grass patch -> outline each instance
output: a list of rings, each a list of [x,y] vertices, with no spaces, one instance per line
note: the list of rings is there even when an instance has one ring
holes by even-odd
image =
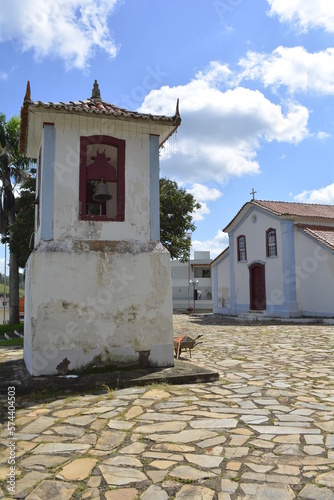
[[[161,390],[167,392],[169,392],[171,387],[170,384],[169,384],[165,382],[153,382],[147,385],[147,387],[148,390],[156,389],[157,390]]]
[[[4,336],[5,333],[13,333],[14,331],[15,330],[19,332],[23,332],[24,328],[24,324],[25,323],[21,322],[20,323],[12,324],[8,324],[0,325],[0,347],[3,346],[23,346],[23,339],[20,337],[15,337],[11,339],[6,339]]]
[[[15,331],[13,330],[16,330],[22,332],[23,332],[24,328],[24,323],[22,322],[14,324],[8,324],[0,325],[0,336],[3,336],[5,332],[6,333],[10,333]]]
[[[0,339],[0,347],[13,346],[23,346],[23,338],[17,337],[18,338],[8,339]]]
[[[114,399],[115,397],[115,390],[110,388],[108,385],[104,384],[101,385],[106,389],[106,390],[108,394],[108,398],[110,399]]]
[[[189,479],[185,479],[172,476],[168,476],[168,479],[184,485],[185,484],[192,484],[196,482],[196,480]]]
[[[75,491],[75,494],[80,495],[85,492],[86,488],[87,490],[87,485],[83,483],[80,483]]]

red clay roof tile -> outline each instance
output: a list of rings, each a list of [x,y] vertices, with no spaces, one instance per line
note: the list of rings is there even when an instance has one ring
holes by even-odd
[[[134,111],[130,111],[116,106],[110,103],[104,101],[98,97],[94,97],[84,100],[64,102],[52,102],[32,101],[30,97],[30,85],[28,81],[27,90],[23,105],[21,109],[21,123],[20,146],[20,151],[24,153],[25,149],[28,120],[28,109],[35,108],[41,108],[59,110],[70,112],[96,114],[103,114],[108,116],[121,117],[129,119],[148,120],[156,121],[167,124],[174,125],[174,132],[182,121],[179,112],[179,104],[177,99],[176,112],[174,116],[159,115],[147,114]]]
[[[277,215],[289,215],[299,217],[334,218],[334,205],[329,205],[313,204],[303,203],[285,202],[275,201],[253,200],[251,203],[259,206],[268,210],[273,213]]]
[[[307,203],[283,202],[277,201],[255,200],[251,200],[250,202],[246,202],[231,221],[227,225],[223,230],[225,232],[238,217],[245,207],[249,208],[252,206],[264,209],[272,214],[282,218],[287,217],[294,219],[307,219],[311,220],[320,219],[333,219],[334,223],[334,205],[309,204]]]
[[[64,110],[70,112],[79,112],[112,115],[117,117],[122,116],[126,118],[131,118],[148,120],[149,119],[156,121],[164,122],[178,125],[181,120],[179,115],[177,114],[173,116],[147,114],[134,111],[129,111],[123,108],[120,108],[114,105],[101,100],[100,102],[95,99],[88,99],[83,101],[79,101],[59,102],[55,103],[51,102],[33,101],[25,101],[24,105],[34,108],[41,108],[59,110]]]
[[[316,240],[332,250],[334,250],[334,227],[328,226],[317,225],[305,224],[297,224],[298,229],[307,234]]]

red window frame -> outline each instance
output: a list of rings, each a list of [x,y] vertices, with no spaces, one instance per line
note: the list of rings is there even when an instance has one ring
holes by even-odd
[[[277,236],[276,229],[274,228],[268,228],[266,232],[266,256],[270,258],[271,257],[277,256]],[[270,233],[274,233],[275,239],[274,254],[270,255],[270,251],[269,238]]]
[[[238,261],[241,262],[246,261],[247,259],[246,241],[246,239],[245,235],[239,235],[237,238],[237,243]],[[240,241],[243,240],[244,240],[244,249],[241,249],[240,246]],[[241,251],[244,250],[245,257],[243,260],[241,257]]]
[[[102,135],[95,135],[91,136],[85,136],[80,138],[80,163],[79,186],[79,207],[80,205],[79,215],[81,220],[108,221],[124,221],[125,213],[125,140],[115,138],[110,136]],[[102,215],[90,214],[86,214],[87,194],[87,145],[109,145],[117,148],[117,172],[115,182],[117,182],[117,213],[115,217],[110,217],[105,214],[105,203],[102,203]]]

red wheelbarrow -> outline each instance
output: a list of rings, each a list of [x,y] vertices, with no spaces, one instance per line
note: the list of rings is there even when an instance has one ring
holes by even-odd
[[[191,350],[199,344],[198,339],[203,335],[199,335],[194,339],[193,340],[190,336],[184,335],[183,336],[177,337],[173,339],[173,343],[175,352],[175,356],[178,360],[183,349],[184,350],[189,350],[190,356],[191,359]]]

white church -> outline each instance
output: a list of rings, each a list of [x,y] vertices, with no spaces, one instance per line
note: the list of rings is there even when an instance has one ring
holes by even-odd
[[[223,230],[229,237],[229,246],[211,263],[212,267],[214,312],[227,315],[238,316],[250,312],[261,312],[268,316],[287,318],[300,317],[334,317],[334,206],[327,205],[255,200],[251,200],[243,205],[236,215]]]

